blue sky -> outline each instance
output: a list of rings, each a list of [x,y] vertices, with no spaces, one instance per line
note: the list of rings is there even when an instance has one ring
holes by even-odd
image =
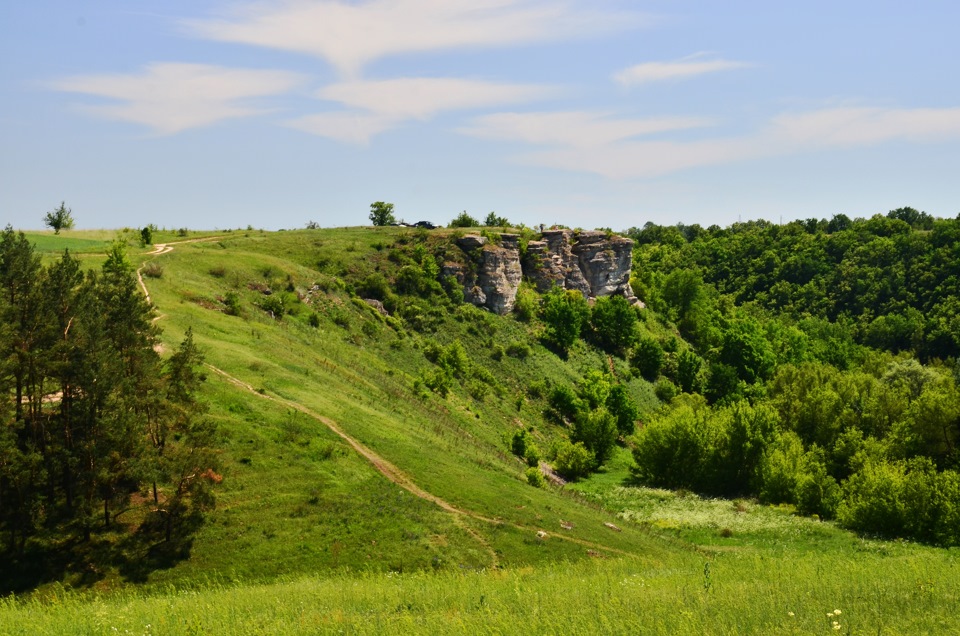
[[[493,210],[515,222],[624,229],[650,222],[727,225],[738,220],[870,215],[907,205],[947,218],[960,212],[960,37],[960,5],[954,2],[752,2],[568,0],[269,0],[221,2],[186,0],[39,0],[0,3],[0,224],[39,229],[44,214],[66,200],[80,228],[157,226],[203,228],[337,226],[366,224],[371,201],[391,201],[401,219],[446,223],[464,209],[480,219]]]

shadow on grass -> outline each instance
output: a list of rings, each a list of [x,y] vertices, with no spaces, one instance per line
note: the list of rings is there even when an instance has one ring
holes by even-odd
[[[74,588],[87,588],[106,578],[112,570],[118,572],[124,581],[135,583],[145,583],[153,572],[171,568],[190,557],[195,533],[203,523],[202,517],[196,515],[182,520],[168,540],[154,529],[140,529],[127,535],[113,531],[96,534],[89,541],[73,540],[56,545],[40,542],[29,544],[21,554],[0,553],[0,595],[25,593],[47,584],[59,582]]]

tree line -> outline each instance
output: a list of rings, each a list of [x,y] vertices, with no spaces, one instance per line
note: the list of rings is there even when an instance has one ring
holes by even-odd
[[[202,358],[189,331],[180,346],[165,361],[158,353],[159,342],[152,309],[138,289],[134,271],[120,242],[113,244],[101,269],[85,271],[80,261],[66,250],[56,262],[45,266],[26,237],[7,226],[0,238],[0,517],[0,541],[8,558],[22,560],[32,554],[72,543],[89,542],[103,531],[135,531],[164,542],[185,531],[212,502],[211,486],[218,481],[212,429],[197,393],[202,380]]]
[[[659,392],[666,404],[635,436],[635,475],[642,483],[691,490],[714,496],[754,496],[766,502],[793,504],[799,512],[834,519],[856,531],[947,545],[960,545],[960,395],[957,357],[960,347],[957,252],[960,247],[960,220],[936,218],[908,207],[866,219],[806,220],[780,226],[760,221],[717,227],[647,225],[629,232],[637,242],[633,286],[668,332],[649,343],[643,356],[649,377],[672,390]]]

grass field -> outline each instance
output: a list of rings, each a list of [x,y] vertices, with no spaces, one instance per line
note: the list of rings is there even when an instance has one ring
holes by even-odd
[[[388,268],[391,248],[418,237],[408,229],[348,228],[323,231],[194,233],[158,239],[154,243],[201,239],[155,257],[131,243],[130,259],[156,265],[145,281],[156,307],[166,349],[175,347],[190,327],[209,365],[204,393],[220,435],[223,482],[217,489],[217,506],[177,559],[160,563],[149,552],[125,554],[109,535],[98,539],[122,558],[51,573],[29,594],[0,601],[0,634],[379,633],[769,633],[932,634],[960,632],[960,551],[870,540],[782,509],[634,487],[629,482],[630,451],[621,447],[603,471],[580,483],[536,489],[526,483],[523,464],[508,453],[508,438],[523,425],[545,451],[565,431],[544,417],[545,401],[529,389],[535,383],[572,383],[588,369],[608,369],[611,361],[578,347],[565,362],[536,343],[531,325],[465,307],[426,314],[424,330],[405,329],[350,296],[350,281]],[[424,349],[461,341],[473,366],[493,381],[455,384],[446,398],[417,389],[417,379],[432,367]],[[42,252],[52,257],[58,241],[89,241],[91,264],[112,237],[74,231],[51,240]],[[614,365],[644,412],[658,407],[651,386]],[[279,321],[261,310],[266,289],[287,299],[287,311]],[[492,355],[497,343],[533,342],[526,358]],[[226,297],[234,294],[240,315],[226,314]]]

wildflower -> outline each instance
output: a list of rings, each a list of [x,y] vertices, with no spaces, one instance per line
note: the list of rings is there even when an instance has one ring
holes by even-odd
[[[839,630],[841,627],[840,623],[836,621],[833,621],[832,626],[834,630]]]
[[[835,609],[833,613],[838,616],[842,614],[841,610],[839,609]]]
[[[791,611],[787,613],[789,614],[788,615],[792,617],[795,616],[795,613]]]

